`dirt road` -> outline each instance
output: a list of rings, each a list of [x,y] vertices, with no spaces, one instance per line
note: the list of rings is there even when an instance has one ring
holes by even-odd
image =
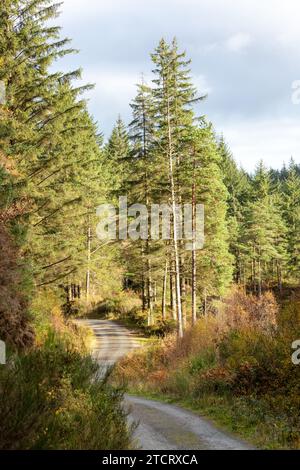
[[[125,407],[130,410],[129,420],[139,423],[135,433],[136,447],[148,450],[186,450],[203,449],[210,450],[214,449],[223,450],[245,450],[252,449],[249,445],[230,435],[218,429],[207,420],[180,407],[137,397],[125,396]],[[139,339],[129,330],[115,322],[106,320],[81,320],[80,324],[88,326],[94,331],[95,337],[93,355],[99,363],[102,373],[119,359],[131,351],[140,346]]]

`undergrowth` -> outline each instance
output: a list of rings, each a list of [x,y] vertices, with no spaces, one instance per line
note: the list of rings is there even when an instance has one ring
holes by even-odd
[[[98,367],[88,354],[89,333],[64,319],[53,295],[45,295],[36,299],[32,307],[36,315],[36,342],[32,348],[22,353],[10,352],[6,366],[0,366],[0,448],[9,450],[46,449],[66,450],[71,449],[127,449],[131,447],[131,429],[128,429],[126,415],[122,407],[123,392],[120,388],[112,387],[108,382],[107,378],[100,381],[93,380]]]
[[[127,386],[131,392],[172,398],[179,402],[183,402],[207,415],[262,448],[300,448],[300,367],[293,365],[291,358],[292,353],[291,344],[300,335],[300,302],[295,299],[286,303],[280,309],[271,293],[266,293],[260,298],[245,295],[242,291],[235,291],[220,308],[217,315],[199,319],[196,326],[188,329],[183,339],[179,341],[174,333],[154,342],[146,349],[135,352],[123,360],[118,366],[113,379],[120,385]]]

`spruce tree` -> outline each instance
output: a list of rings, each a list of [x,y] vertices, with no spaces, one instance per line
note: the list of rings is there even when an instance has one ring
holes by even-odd
[[[245,286],[246,280],[246,274],[245,257],[242,240],[242,228],[245,215],[245,207],[249,200],[251,189],[249,177],[243,169],[238,168],[231,152],[223,137],[220,140],[218,147],[221,159],[220,165],[223,176],[223,180],[228,192],[228,200],[227,222],[229,234],[230,251],[234,257],[234,278],[237,283]]]
[[[162,183],[167,182],[169,186],[167,199],[172,208],[173,259],[175,271],[175,279],[178,328],[178,334],[182,338],[184,327],[184,321],[182,305],[182,282],[180,256],[180,246],[177,229],[179,222],[176,207],[182,203],[180,177],[180,167],[183,163],[187,139],[192,127],[194,115],[191,105],[196,101],[196,91],[191,82],[189,75],[189,61],[185,59],[185,53],[180,53],[175,39],[170,46],[162,39],[152,56],[152,60],[155,66],[154,73],[156,77],[153,81],[154,85],[153,96],[154,94],[155,117],[157,124],[157,128],[155,137],[161,161]]]
[[[110,177],[110,185],[113,197],[119,197],[126,189],[126,183],[128,172],[128,162],[130,149],[128,133],[125,125],[120,116],[119,116],[108,141],[105,147],[106,164],[109,169]],[[117,172],[114,170],[118,168]]]
[[[204,122],[201,128],[197,129],[195,146],[196,156],[196,195],[197,203],[204,204],[205,216],[205,242],[203,250],[199,251],[197,258],[198,270],[201,274],[201,279],[198,280],[202,300],[206,303],[207,297],[223,297],[232,280],[232,270],[233,258],[229,251],[229,237],[227,221],[227,213],[228,207],[227,202],[228,196],[228,192],[224,183],[221,167],[221,159],[214,133],[211,124]]]
[[[138,87],[137,96],[131,104],[133,119],[129,127],[129,134],[131,143],[130,162],[130,167],[127,182],[127,188],[131,203],[140,203],[146,205],[149,212],[154,199],[153,188],[153,173],[155,168],[153,147],[154,143],[153,98],[151,89],[145,83],[141,83]],[[148,326],[152,325],[153,321],[154,297],[153,261],[156,245],[150,241],[150,218],[148,218],[148,237],[146,241],[141,240],[139,249],[141,253],[138,277],[142,286],[143,309],[147,309],[148,315]]]
[[[16,167],[15,192],[19,200],[27,205],[22,218],[28,229],[26,249],[33,262],[33,275],[37,286],[58,284],[74,277],[81,278],[86,265],[86,231],[82,225],[88,211],[95,212],[97,200],[103,200],[103,179],[100,172],[104,169],[101,164],[102,155],[99,146],[96,127],[87,113],[85,101],[79,97],[90,85],[74,88],[72,81],[80,76],[79,70],[68,73],[50,73],[49,68],[53,61],[74,51],[67,47],[69,39],[59,39],[60,28],[47,25],[49,21],[56,17],[60,5],[47,0],[21,1],[6,0],[0,7],[1,25],[0,32],[1,36],[0,55],[2,59],[0,74],[0,79],[5,83],[6,93],[5,113],[1,121],[2,135],[2,151],[13,160]],[[94,176],[98,179],[98,188],[94,185],[94,191],[86,190]]]
[[[292,161],[291,163],[286,178],[282,186],[283,194],[282,193],[283,203],[283,213],[287,228],[287,240],[288,262],[289,272],[293,280],[298,281],[300,270],[300,239],[299,235],[300,231],[300,177],[297,171],[296,166]]]
[[[283,220],[280,207],[277,196],[272,189],[270,174],[265,168],[262,163],[260,163],[252,180],[252,197],[247,206],[244,224],[244,238],[245,248],[251,267],[251,278],[252,288],[254,292],[261,296],[263,286],[267,284],[269,278],[273,279],[271,274],[275,262],[277,273],[277,282],[280,289],[282,284],[282,273],[286,258],[286,227]]]

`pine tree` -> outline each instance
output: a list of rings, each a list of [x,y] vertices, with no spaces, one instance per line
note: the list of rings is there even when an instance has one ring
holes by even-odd
[[[265,168],[262,163],[260,163],[252,180],[252,198],[247,207],[244,225],[244,239],[245,247],[251,266],[251,275],[252,289],[261,297],[263,285],[269,280],[274,262],[277,267],[277,280],[279,288],[281,288],[282,282],[282,267],[286,258],[286,229],[276,195],[272,191],[270,174]]]
[[[15,180],[15,191],[19,200],[25,202],[27,209],[22,219],[28,228],[28,234],[26,243],[27,255],[32,258],[34,279],[38,286],[50,285],[81,278],[86,266],[86,230],[82,228],[88,212],[94,212],[98,201],[103,199],[102,158],[97,135],[97,131],[87,112],[85,102],[79,97],[90,85],[74,88],[71,81],[81,75],[79,70],[65,74],[48,72],[53,61],[74,51],[66,48],[69,40],[59,38],[60,28],[48,26],[48,21],[57,16],[59,5],[50,1],[36,0],[30,2],[6,0],[1,6],[1,38],[0,55],[2,59],[0,78],[5,83],[6,91],[5,115],[1,122],[3,140],[1,141],[3,151],[8,157],[12,157],[17,170]],[[98,189],[95,184],[91,191],[93,175],[98,181]]]
[[[299,235],[300,231],[300,177],[297,171],[296,166],[293,162],[291,162],[287,175],[282,187],[283,209],[283,213],[287,228],[287,241],[288,261],[288,265],[291,276],[298,280],[300,271],[300,239]]]
[[[128,173],[128,162],[130,149],[129,144],[129,139],[127,129],[120,116],[119,116],[107,144],[105,148],[106,164],[109,168],[111,192],[114,197],[118,197],[122,192],[126,191],[126,181]],[[114,171],[117,166],[118,172]]]
[[[154,158],[153,145],[154,133],[153,110],[153,103],[152,90],[143,83],[138,86],[138,92],[135,100],[130,104],[133,112],[133,119],[129,126],[132,148],[130,156],[130,167],[127,182],[127,189],[130,195],[130,203],[138,202],[145,205],[149,211],[153,198],[153,185],[152,176],[154,168]],[[143,308],[148,310],[148,325],[151,326],[153,322],[153,311],[154,305],[153,285],[155,281],[153,279],[153,251],[155,251],[154,245],[150,240],[150,221],[148,217],[148,239],[140,242],[141,260],[139,268],[139,276],[142,286],[142,290]]]
[[[239,169],[223,137],[219,141],[218,149],[221,157],[221,169],[223,176],[224,183],[228,192],[228,201],[227,221],[230,245],[229,246],[230,251],[234,257],[234,278],[237,283],[245,285],[246,281],[245,276],[245,257],[243,249],[243,244],[241,239],[242,235],[242,228],[245,215],[245,207],[249,200],[251,188],[249,178],[243,169]]]
[[[223,181],[223,177],[221,169],[221,159],[213,130],[211,125],[204,122],[203,126],[196,131],[196,193],[197,204],[204,204],[205,216],[205,241],[204,248],[198,254],[197,269],[201,274],[201,279],[198,280],[202,299],[205,305],[208,297],[223,297],[232,280],[232,267],[233,259],[229,252],[229,237],[226,217],[228,208],[227,203],[228,193]]]
[[[163,178],[168,174],[169,194],[169,199],[172,209],[173,260],[175,267],[175,279],[178,328],[179,337],[183,337],[184,323],[182,304],[182,283],[180,253],[180,244],[178,238],[178,218],[176,208],[182,202],[180,178],[180,166],[184,157],[187,139],[192,127],[194,115],[191,106],[196,100],[196,89],[192,86],[189,74],[189,68],[190,61],[185,60],[185,53],[179,53],[176,40],[169,46],[162,38],[158,47],[152,55],[152,60],[155,66],[154,72],[156,77],[153,81],[155,86],[153,92],[154,96],[155,116],[157,124],[156,139],[161,159],[161,167]]]

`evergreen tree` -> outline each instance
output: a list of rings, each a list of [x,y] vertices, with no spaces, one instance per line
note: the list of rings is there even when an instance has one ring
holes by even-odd
[[[70,40],[59,38],[60,29],[56,27],[48,27],[48,22],[57,16],[59,5],[47,0],[21,1],[13,1],[7,0],[1,4],[1,39],[0,52],[1,62],[0,79],[5,84],[6,92],[5,114],[1,120],[2,152],[13,161],[16,168],[14,185],[16,197],[27,206],[23,214],[23,222],[28,228],[26,245],[27,255],[31,257],[33,264],[33,275],[37,286],[62,283],[62,278],[68,282],[78,282],[86,268],[86,231],[84,222],[89,211],[94,213],[98,201],[103,199],[104,184],[101,178],[103,157],[99,147],[96,127],[91,120],[87,112],[85,102],[79,97],[90,85],[74,88],[71,81],[81,75],[79,70],[66,74],[49,72],[49,66],[57,59],[74,51],[66,46]],[[93,176],[99,183],[92,185]]]
[[[291,162],[286,179],[283,184],[283,213],[287,228],[287,239],[288,261],[288,265],[290,273],[295,280],[298,281],[300,270],[300,239],[299,235],[300,231],[300,177],[297,171],[296,166],[293,162]]]
[[[235,267],[234,272],[234,278],[237,283],[245,285],[245,259],[243,251],[243,244],[241,239],[242,235],[242,228],[245,215],[245,206],[249,200],[251,188],[248,175],[241,169],[239,169],[223,137],[220,140],[218,147],[221,158],[221,169],[223,176],[224,183],[228,192],[228,200],[227,223],[229,232],[230,250],[234,257],[234,263]]]
[[[205,241],[204,248],[198,253],[198,270],[201,274],[201,279],[199,279],[199,284],[202,300],[206,303],[207,297],[220,297],[224,295],[232,280],[232,270],[233,258],[229,252],[229,235],[226,217],[228,208],[227,202],[228,194],[223,178],[221,167],[222,162],[212,127],[210,124],[205,124],[197,130],[196,137],[196,169],[197,203],[203,204],[205,211]]]
[[[272,193],[270,173],[266,170],[262,163],[260,163],[252,180],[252,199],[248,204],[244,224],[244,237],[245,249],[251,265],[251,279],[253,291],[260,296],[262,292],[262,287],[268,280],[273,278],[271,274],[274,269],[274,263],[276,266],[278,287],[281,289],[282,281],[282,272],[286,257],[286,228],[282,217],[280,208],[276,194]]]
[[[162,184],[168,182],[169,201],[172,209],[173,258],[175,277],[178,330],[179,336],[183,337],[184,319],[182,305],[182,283],[180,253],[180,245],[177,230],[179,222],[176,208],[182,201],[180,178],[180,166],[184,160],[186,145],[187,140],[192,128],[194,116],[191,106],[196,100],[196,91],[191,82],[189,75],[189,67],[190,61],[185,60],[185,53],[180,53],[175,39],[170,46],[162,39],[154,54],[152,54],[152,60],[155,66],[154,72],[156,77],[153,81],[155,86],[153,91],[155,111],[155,117],[157,124],[157,128],[155,137],[161,159],[160,167],[163,178]]]
[[[130,149],[129,144],[129,139],[127,129],[120,116],[119,116],[107,144],[105,148],[106,164],[109,170],[110,178],[110,185],[112,193],[117,198],[122,192],[126,190],[126,183],[128,172],[128,162]],[[118,168],[117,172],[114,170]]]
[[[130,158],[130,167],[127,182],[127,189],[130,196],[130,203],[138,202],[145,205],[149,210],[154,199],[153,188],[153,175],[155,167],[153,146],[154,142],[153,99],[151,89],[143,83],[138,86],[137,96],[131,104],[133,115],[133,119],[129,126],[130,132],[131,149]],[[156,248],[150,239],[150,218],[148,218],[148,236],[147,240],[141,241],[139,248],[141,255],[136,276],[139,280],[142,288],[143,309],[148,311],[148,326],[152,325],[153,321],[154,295],[153,264],[154,253]]]

